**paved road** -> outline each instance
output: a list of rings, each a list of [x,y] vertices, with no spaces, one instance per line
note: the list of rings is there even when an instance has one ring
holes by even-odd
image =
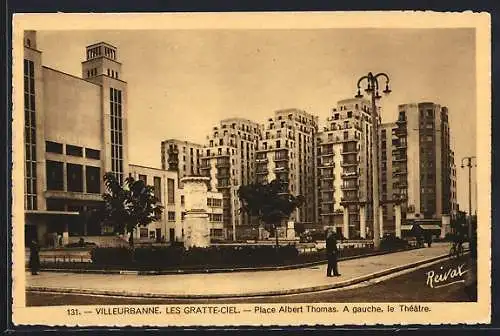
[[[428,248],[350,260],[339,262],[339,270],[343,276],[332,278],[326,277],[326,265],[292,270],[207,274],[151,275],[140,276],[136,275],[56,273],[44,272],[36,276],[27,273],[27,286],[69,290],[82,290],[94,293],[114,293],[126,295],[139,295],[145,293],[169,296],[206,295],[249,295],[267,292],[278,292],[284,289],[299,291],[303,289],[334,284],[354,279],[399,266],[426,260],[448,253],[449,247],[448,243],[437,243]]]
[[[353,289],[330,290],[312,293],[265,297],[230,299],[163,299],[141,298],[131,298],[99,296],[52,293],[28,292],[26,298],[27,306],[68,305],[94,305],[107,304],[111,305],[128,304],[185,304],[196,303],[200,304],[229,303],[302,303],[339,302],[461,302],[474,301],[465,291],[463,283],[458,283],[442,289],[429,288],[426,284],[426,272],[452,268],[464,264],[469,268],[467,257],[463,257],[459,260],[449,260],[441,261],[430,266],[425,266],[398,276],[375,283],[365,283]]]

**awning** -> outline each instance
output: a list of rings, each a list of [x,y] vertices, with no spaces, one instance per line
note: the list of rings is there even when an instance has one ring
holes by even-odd
[[[438,225],[434,224],[419,224],[420,227],[425,230],[439,230],[442,228]]]
[[[25,214],[28,215],[43,215],[48,216],[52,215],[59,216],[78,216],[79,214],[79,212],[69,211],[58,211],[40,210],[25,210]]]

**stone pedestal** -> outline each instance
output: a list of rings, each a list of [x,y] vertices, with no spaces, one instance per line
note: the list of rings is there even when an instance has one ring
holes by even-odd
[[[288,221],[287,225],[286,238],[289,240],[294,240],[295,238],[295,234],[294,221]]]
[[[347,206],[343,208],[343,235],[345,239],[349,239],[349,214]]]
[[[402,216],[401,209],[401,205],[397,204],[394,206],[395,216],[395,235],[397,238],[401,238],[401,226]]]
[[[186,249],[193,247],[206,247],[210,246],[210,229],[207,208],[207,201],[208,183],[210,179],[207,177],[197,177],[192,176],[182,178],[181,181],[184,186],[185,208],[186,215],[184,221],[184,245]]]
[[[360,222],[360,237],[364,239],[366,238],[366,207],[362,205],[363,206],[360,206],[359,214]]]
[[[451,219],[450,215],[447,215],[443,214],[441,220],[441,228],[440,237],[441,239],[445,238],[446,234],[451,232]]]

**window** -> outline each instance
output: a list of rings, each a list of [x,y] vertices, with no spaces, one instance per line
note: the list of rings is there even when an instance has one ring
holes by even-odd
[[[46,141],[46,152],[56,153],[59,154],[63,154],[63,145],[60,143],[50,141]]]
[[[82,165],[76,164],[72,164],[68,163],[67,166],[67,189],[68,191],[79,192],[83,192],[83,169]]]
[[[339,113],[335,113],[334,116],[334,120],[339,120]]]
[[[160,203],[162,201],[161,196],[161,179],[162,178],[154,176],[154,195]]]
[[[63,190],[64,186],[63,175],[64,177],[63,168],[63,162],[51,161],[47,160],[46,163],[47,190]]]
[[[70,145],[66,145],[66,153],[67,155],[83,157],[83,148],[78,146]]]
[[[348,139],[348,131],[344,131],[343,135],[344,139],[344,140]]]
[[[184,195],[181,195],[181,205],[184,205],[185,203],[185,199]]]
[[[148,230],[149,232],[148,228],[140,228],[140,238],[148,238]]]
[[[348,111],[350,112],[347,112],[347,116],[348,118],[352,118],[352,111]]]
[[[168,203],[171,204],[175,203],[175,193],[174,186],[175,188],[175,183],[174,179],[169,179],[171,178],[167,179],[167,183],[168,199]]]
[[[147,176],[142,174],[139,174],[138,177],[138,179],[142,181],[146,184],[147,184]]]
[[[101,191],[100,174],[100,167],[88,166],[86,166],[86,192],[89,193],[100,193]]]
[[[173,211],[168,211],[168,221],[175,221],[175,212]]]
[[[87,148],[85,148],[85,157],[88,158],[99,160],[100,158],[100,151],[98,150]]]

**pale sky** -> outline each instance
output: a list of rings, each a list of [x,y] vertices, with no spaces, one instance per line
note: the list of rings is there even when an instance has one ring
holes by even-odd
[[[42,51],[42,64],[81,77],[81,63],[85,56],[85,46],[102,40],[118,47],[117,58],[123,65],[120,78],[128,82],[129,149],[131,163],[156,167],[161,167],[160,144],[163,139],[176,138],[204,144],[211,128],[221,119],[229,117],[243,117],[262,123],[278,109],[296,107],[319,116],[321,127],[338,100],[352,97],[356,92],[357,79],[369,72],[385,72],[390,76],[393,93],[381,100],[383,122],[395,122],[398,104],[426,101],[433,101],[449,108],[450,128],[457,167],[458,198],[461,210],[468,210],[467,170],[460,168],[460,158],[476,154],[476,127],[475,34],[473,29],[325,29],[303,30],[182,30],[134,31],[38,31],[37,36],[38,49]],[[475,196],[473,185],[473,212]]]

